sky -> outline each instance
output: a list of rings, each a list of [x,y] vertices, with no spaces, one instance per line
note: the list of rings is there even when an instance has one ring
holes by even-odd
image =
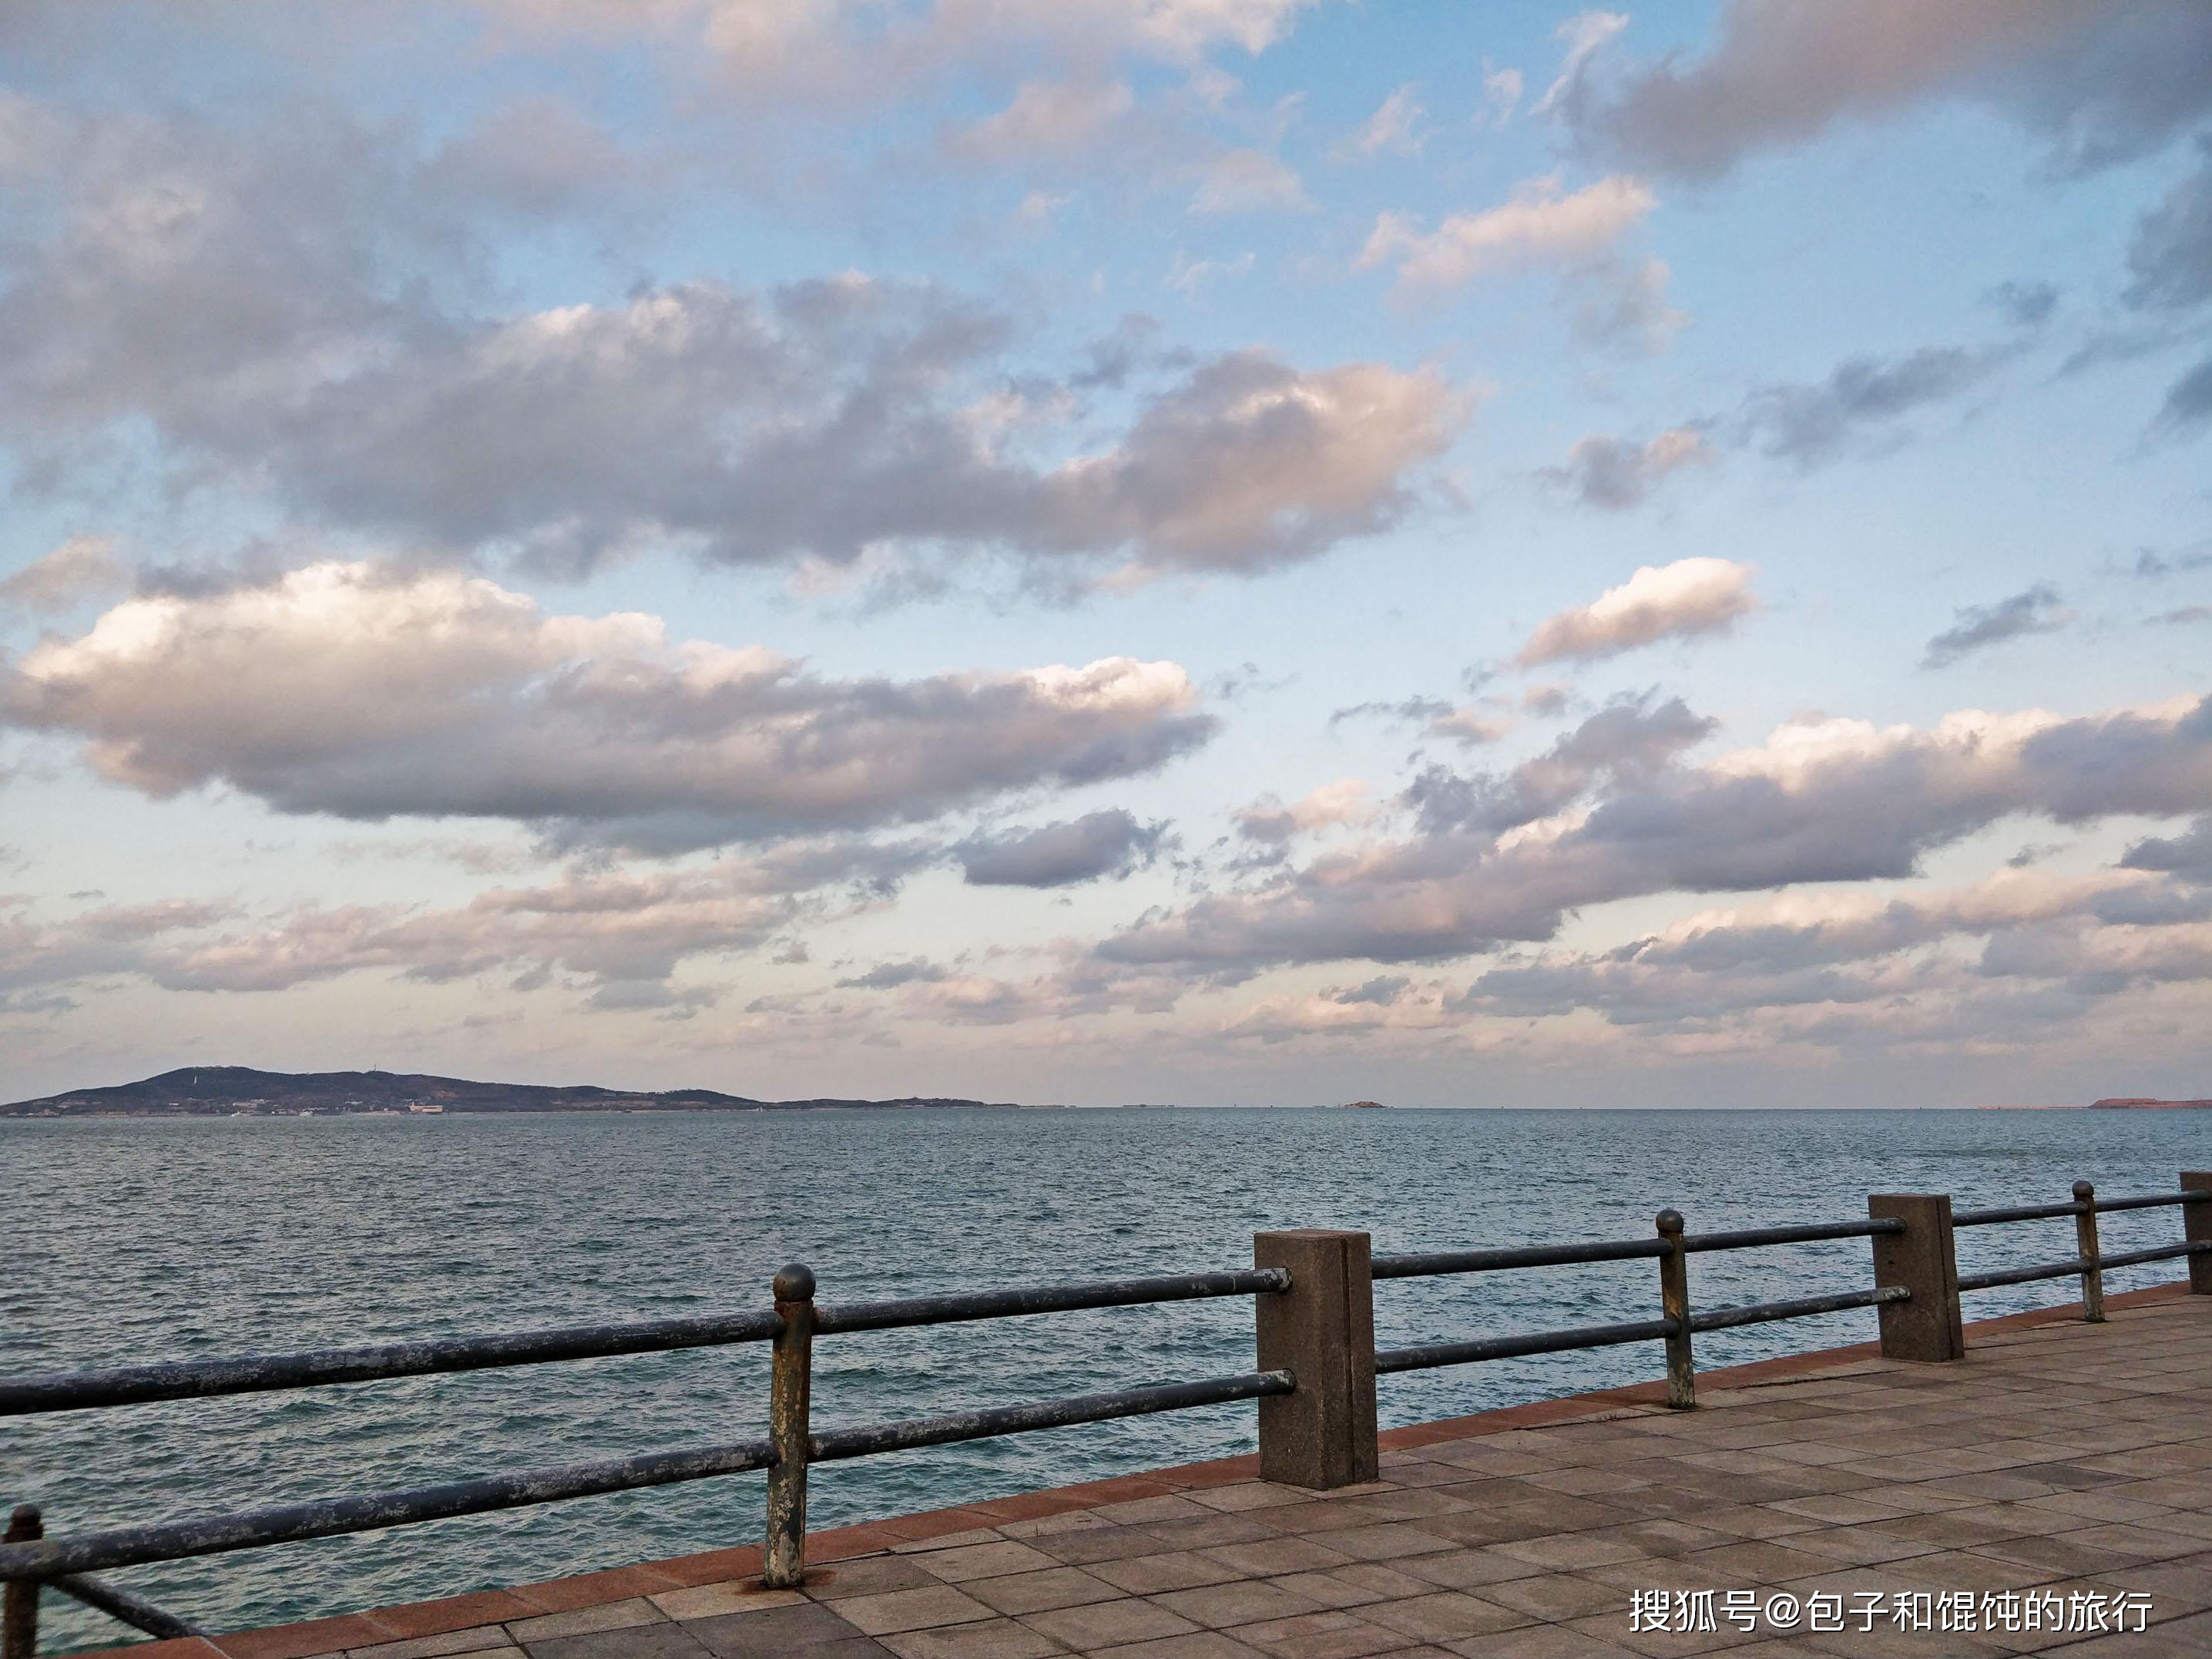
[[[2212,1092],[2212,11],[2197,0],[1728,0],[1627,10],[1347,0],[15,0],[0,12],[0,1097],[121,1081],[180,1064],[386,1069],[781,1097],[951,1095],[1035,1102],[1532,1106],[1969,1106]]]

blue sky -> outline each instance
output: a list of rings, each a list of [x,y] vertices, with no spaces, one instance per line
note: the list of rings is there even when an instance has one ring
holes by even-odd
[[[1299,0],[491,0],[359,7],[30,3],[0,20],[0,1088],[16,1097],[191,1062],[408,1068],[757,1093],[1429,1103],[1973,1104],[2202,1092],[2212,937],[2212,562],[2204,470],[2212,393],[2212,16],[2193,3],[1726,4],[1625,11]]]

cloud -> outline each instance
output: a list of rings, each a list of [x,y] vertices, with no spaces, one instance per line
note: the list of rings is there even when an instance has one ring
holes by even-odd
[[[725,860],[705,869],[665,870],[643,875],[574,871],[547,884],[489,889],[462,905],[437,909],[391,905],[301,906],[243,927],[234,908],[179,901],[136,907],[106,907],[44,924],[0,904],[0,995],[14,986],[65,986],[94,975],[136,975],[167,990],[265,994],[361,972],[382,972],[433,985],[498,973],[525,992],[569,975],[598,1011],[679,1010],[702,1006],[714,992],[668,982],[687,960],[755,950],[796,921],[830,911],[842,886],[866,903],[880,876],[930,856],[909,848],[840,838],[782,848],[767,859]]]
[[[1689,426],[1673,428],[1641,445],[1606,434],[1581,439],[1571,447],[1565,466],[1544,469],[1539,476],[1587,506],[1619,512],[1644,503],[1668,477],[1690,465],[1709,461],[1713,453],[1701,430]]]
[[[1723,630],[1737,618],[1757,609],[1759,601],[1750,590],[1753,566],[1712,557],[1692,557],[1662,567],[1640,567],[1626,584],[1607,590],[1589,605],[1559,612],[1537,627],[1514,660],[1524,669],[1558,660],[1582,660],[1613,655],[1666,637],[1687,637]]]
[[[1223,153],[1200,167],[1199,185],[1190,201],[1190,212],[1205,216],[1309,210],[1313,204],[1297,173],[1275,155],[1255,149],[1241,149]]]
[[[2047,282],[2021,283],[2007,282],[1990,289],[1984,297],[2016,326],[2026,329],[2039,327],[2048,319],[2059,303],[2062,294],[2057,286]]]
[[[1553,1018],[1590,1008],[1615,1025],[1711,1029],[1775,1010],[1860,1009],[1863,1024],[1880,1024],[1882,1007],[1952,1002],[1957,1028],[1970,1028],[1980,986],[2005,979],[2070,980],[2074,990],[2108,995],[2142,978],[2212,976],[2203,908],[2173,904],[2171,885],[2123,872],[2066,878],[2008,871],[1972,885],[1899,896],[1864,892],[1797,893],[1698,915],[1620,946],[1598,952],[1546,952],[1483,971],[1450,1006],[1462,1017]],[[1977,938],[1985,942],[1979,962],[1970,962],[1948,946]]]
[[[1482,100],[1473,123],[1476,129],[1502,129],[1510,123],[1524,94],[1523,74],[1516,67],[1493,68],[1487,58],[1483,60],[1481,78]]]
[[[392,573],[329,562],[256,586],[198,597],[143,596],[114,607],[78,639],[49,637],[21,656],[0,683],[0,714],[15,725],[82,738],[88,760],[104,777],[158,797],[219,781],[283,811],[376,820],[398,815],[508,818],[535,825],[555,840],[661,851],[928,818],[960,805],[1038,788],[1147,773],[1206,740],[1215,726],[1181,667],[1119,658],[1003,674],[945,674],[917,680],[826,680],[766,648],[669,643],[659,620],[633,612],[596,617],[544,614],[527,597],[447,572]]]
[[[572,574],[648,550],[677,550],[711,562],[852,568],[864,560],[1018,568],[1044,586],[1079,582],[1086,566],[1247,570],[1311,555],[1387,525],[1411,501],[1413,475],[1457,435],[1466,405],[1434,373],[1352,362],[1308,372],[1259,350],[1181,362],[1179,376],[1130,401],[1121,428],[1091,419],[1084,372],[1056,379],[1011,361],[1018,329],[1008,314],[933,286],[843,276],[750,292],[711,281],[637,288],[624,301],[506,314],[477,310],[490,232],[522,210],[491,210],[404,137],[305,117],[283,143],[258,143],[195,124],[54,120],[63,125],[22,164],[43,185],[0,239],[13,279],[0,293],[0,441],[14,446],[23,490],[51,498],[88,489],[84,461],[125,434],[149,447],[178,490],[237,491],[299,518],[453,557],[478,553]]]
[[[110,538],[80,534],[68,539],[36,561],[0,581],[0,602],[32,613],[64,611],[88,600],[112,594],[128,586],[128,575]]]
[[[1406,156],[1419,155],[1428,137],[1420,125],[1427,114],[1413,82],[1407,82],[1390,94],[1361,127],[1335,147],[1331,154],[1338,160],[1371,160],[1384,155]]]
[[[969,884],[1052,888],[1072,885],[1109,876],[1120,878],[1155,860],[1169,829],[1165,822],[1144,825],[1125,809],[1110,809],[1091,813],[1071,822],[1057,822],[1031,830],[993,836],[975,835],[953,848]]]
[[[1758,153],[1810,143],[1843,122],[1878,119],[1936,99],[1959,98],[1991,106],[2047,140],[2065,165],[2087,169],[2127,160],[2158,147],[2212,110],[2212,80],[2202,70],[2212,51],[2212,14],[2195,0],[1861,0],[1844,7],[1820,0],[1733,0],[1705,56],[1685,62],[1671,57],[1628,75],[1610,92],[1565,103],[1585,141],[1639,167],[1696,179],[1717,178]]]
[[[1511,730],[1512,720],[1474,705],[1455,705],[1440,699],[1416,696],[1395,702],[1375,702],[1354,705],[1333,711],[1328,723],[1332,728],[1349,720],[1368,715],[1420,723],[1425,734],[1469,746],[1497,741]]]
[[[1416,776],[1401,797],[1425,832],[1436,834],[1476,830],[1498,835],[1564,811],[1603,779],[1626,783],[1650,780],[1680,754],[1701,743],[1717,729],[1717,721],[1695,714],[1680,697],[1655,704],[1650,696],[1617,700],[1557,739],[1549,750],[1503,774],[1462,774],[1444,766],[1431,765]]]
[[[1577,337],[1590,344],[1619,346],[1642,356],[1653,356],[1668,349],[1676,334],[1692,320],[1689,314],[1670,305],[1666,289],[1672,272],[1663,261],[1650,259],[1601,258],[1568,272],[1562,290],[1571,304],[1571,320]]]
[[[1635,179],[1616,176],[1601,179],[1576,192],[1565,193],[1556,176],[1531,180],[1517,187],[1510,201],[1493,210],[1449,216],[1434,231],[1423,233],[1413,220],[1395,212],[1380,215],[1358,261],[1362,269],[1395,263],[1398,281],[1409,289],[1459,287],[1480,276],[1537,267],[1582,264],[1610,253],[1621,237],[1644,220],[1656,203],[1650,190]]]
[[[1532,116],[1576,116],[1585,98],[1585,78],[1590,60],[1601,48],[1627,28],[1630,20],[1627,15],[1595,10],[1583,11],[1558,27],[1553,36],[1566,45],[1561,71],[1531,110]]]
[[[2199,139],[2200,166],[2171,188],[2156,208],[2143,216],[2137,227],[2127,258],[2133,280],[2123,296],[2130,306],[2141,309],[2184,310],[2212,300],[2212,138]]]
[[[1041,154],[1063,153],[1085,148],[1134,109],[1134,94],[1126,83],[1033,80],[1024,82],[1011,102],[1003,109],[956,133],[946,146],[955,155],[995,162],[1030,160]]]
[[[1929,640],[1922,666],[1932,669],[1949,666],[1972,653],[2027,635],[2052,632],[2063,626],[2071,615],[2062,608],[2058,592],[2049,584],[2039,583],[2019,593],[1986,605],[1961,607],[1953,626]]]
[[[1098,947],[1109,962],[1219,971],[1291,962],[1437,960],[1553,938],[1570,912],[1612,901],[1668,892],[1751,891],[1800,884],[1899,879],[1915,874],[1924,855],[2016,813],[2077,824],[2118,817],[2184,815],[2212,810],[2212,699],[2185,698],[2070,718],[2036,710],[2008,714],[1960,710],[1926,729],[1830,718],[1782,726],[1760,746],[1725,752],[1692,765],[1679,758],[1688,723],[1668,710],[1633,711],[1587,754],[1559,753],[1553,776],[1434,774],[1416,782],[1419,835],[1333,851],[1249,890],[1217,893],[1125,929]]]
[[[908,984],[939,982],[950,976],[950,969],[921,958],[881,962],[859,975],[837,980],[837,988],[875,990],[896,988]]]
[[[1364,781],[1348,778],[1315,788],[1301,799],[1287,806],[1271,795],[1239,810],[1234,816],[1240,834],[1249,840],[1278,845],[1287,842],[1296,836],[1327,827],[1360,822],[1369,814]]]
[[[1770,386],[1747,399],[1741,417],[1745,434],[1769,453],[1808,467],[1845,453],[1869,435],[1914,410],[1948,399],[1984,381],[2011,354],[2008,348],[1929,347],[1888,362],[1867,356],[1846,360],[1821,383]]]
[[[2202,427],[2212,416],[2212,359],[2207,359],[2186,373],[2171,386],[2154,424],[2155,430],[2168,433],[2181,433]]]
[[[688,57],[703,52],[718,71],[750,90],[787,98],[839,100],[870,88],[882,97],[921,80],[989,70],[1010,58],[1078,64],[1118,54],[1191,67],[1218,49],[1260,54],[1289,33],[1298,15],[1317,0],[659,0],[642,6],[629,0],[477,0],[487,11],[518,31],[559,34],[629,34],[661,39]]]
[[[1194,300],[1205,283],[1218,278],[1247,276],[1255,264],[1255,255],[1249,250],[1233,258],[1223,260],[1206,259],[1191,260],[1179,249],[1162,284]]]
[[[2120,861],[2127,869],[2173,872],[2203,881],[2212,881],[2212,813],[2197,818],[2187,832],[2177,837],[2148,837],[2131,845]]]

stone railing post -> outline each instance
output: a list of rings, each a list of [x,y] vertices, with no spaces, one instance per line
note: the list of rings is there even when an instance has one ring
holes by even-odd
[[[815,1276],[806,1266],[791,1263],[775,1274],[772,1296],[782,1327],[772,1342],[769,1434],[777,1458],[768,1480],[763,1583],[774,1589],[793,1589],[804,1580],[806,1492],[811,1427],[811,1353],[814,1322]]]
[[[2183,1204],[2185,1238],[2187,1243],[2212,1244],[2212,1200]],[[2190,1291],[2196,1294],[2212,1294],[2212,1253],[2199,1252],[2188,1257]],[[2212,1171],[2183,1171],[2179,1178],[2182,1191],[2212,1191]]]
[[[1259,1401],[1261,1479],[1319,1491],[1375,1480],[1379,1471],[1374,1355],[1370,1236],[1359,1231],[1300,1229],[1255,1234],[1255,1266],[1288,1269],[1291,1289],[1255,1297],[1258,1369],[1290,1370],[1297,1381],[1294,1392]]]
[[[2081,1277],[2084,1320],[2087,1322],[2105,1322],[2100,1243],[2099,1239],[2094,1184],[2085,1180],[2075,1182],[2070,1191],[2074,1200],[2083,1206],[2076,1217],[2077,1253],[2084,1263]]]
[[[1903,1232],[1875,1235],[1871,1241],[1877,1286],[1903,1285],[1911,1292],[1909,1301],[1881,1304],[1879,1310],[1881,1352],[1887,1358],[1927,1362],[1956,1361],[1965,1356],[1950,1199],[1948,1194],[1870,1194],[1868,1202],[1870,1218],[1903,1220]]]

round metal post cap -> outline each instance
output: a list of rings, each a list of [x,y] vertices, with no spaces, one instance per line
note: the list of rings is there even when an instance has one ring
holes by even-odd
[[[773,1296],[777,1302],[812,1301],[816,1290],[816,1278],[811,1269],[804,1264],[794,1263],[786,1265],[778,1271],[772,1282]]]
[[[2078,1180],[2071,1186],[2072,1195],[2078,1201],[2088,1201],[2093,1200],[2094,1193],[2094,1184],[2087,1180]]]
[[[1668,1234],[1680,1234],[1685,1227],[1685,1218],[1679,1211],[1670,1207],[1658,1212],[1656,1218],[1656,1226],[1660,1232]]]

